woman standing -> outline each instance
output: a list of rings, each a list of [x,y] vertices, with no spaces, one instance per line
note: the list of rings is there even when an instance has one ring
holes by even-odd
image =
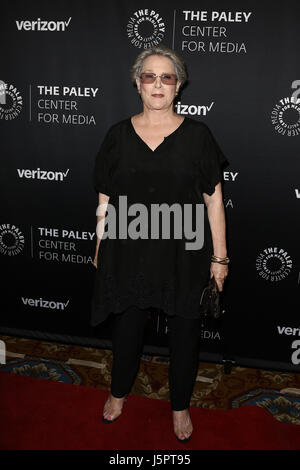
[[[174,99],[187,78],[183,61],[175,52],[162,45],[141,52],[136,59],[131,71],[132,80],[136,85],[143,104],[142,112],[111,126],[106,135],[96,158],[94,177],[95,188],[99,194],[99,203],[104,210],[97,220],[103,224],[108,202],[115,210],[117,223],[116,237],[104,237],[97,232],[98,236],[94,261],[96,271],[92,310],[91,325],[95,326],[105,320],[110,313],[115,314],[112,338],[113,360],[111,382],[111,392],[104,406],[103,421],[110,424],[121,415],[123,404],[132,387],[138,370],[143,344],[143,336],[147,318],[148,307],[160,308],[167,316],[170,359],[169,374],[170,397],[175,436],[183,443],[190,439],[193,428],[189,412],[189,405],[198,368],[199,303],[202,291],[211,276],[215,276],[220,292],[228,272],[228,263],[225,234],[225,214],[221,187],[222,171],[221,166],[227,161],[218,146],[208,127],[204,123],[174,112]],[[183,236],[152,236],[155,225],[152,218],[138,220],[141,237],[124,235],[120,216],[128,222],[128,214],[133,215],[134,211],[123,212],[129,208],[134,209],[137,202],[150,213],[157,204],[164,205],[164,223],[174,203],[183,209],[185,220],[175,224],[175,232],[184,225],[194,226],[200,219],[199,205],[203,207],[201,227],[204,243],[187,246],[188,237],[185,231]],[[184,210],[185,204],[192,208],[193,214]]]

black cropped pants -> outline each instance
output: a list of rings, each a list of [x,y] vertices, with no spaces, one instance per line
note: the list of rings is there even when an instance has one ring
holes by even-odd
[[[171,409],[175,411],[183,410],[188,408],[198,370],[199,354],[199,319],[188,319],[178,316],[168,316],[168,342],[170,358],[168,375],[170,395]],[[134,383],[139,368],[143,345],[144,333],[147,319],[148,309],[141,309],[135,306],[131,306],[123,312],[119,314],[115,314],[112,336],[112,341],[113,361],[111,375],[111,394],[115,397],[120,398],[127,394],[129,394]]]

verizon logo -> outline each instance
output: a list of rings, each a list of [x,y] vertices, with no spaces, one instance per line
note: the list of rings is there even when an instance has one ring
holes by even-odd
[[[280,335],[285,334],[285,335],[300,336],[300,328],[294,328],[282,326],[283,327],[277,326],[278,332]]]
[[[33,21],[25,20],[16,20],[17,29],[20,31],[51,31],[49,32],[58,31],[65,31],[68,26],[69,26],[71,19],[71,17],[69,17],[68,21],[52,21],[54,20],[49,21],[41,20],[39,17],[38,19]]]
[[[61,302],[46,300],[41,298],[37,299],[27,298],[21,297],[23,304],[35,307],[39,307],[51,309],[63,310],[68,306],[69,302],[69,300],[66,302]]]
[[[23,169],[17,169],[17,172],[19,176],[19,178],[34,179],[44,180],[51,181],[62,181],[67,177],[69,170],[68,168],[65,172],[59,171],[52,171],[42,170],[39,168],[35,169],[37,170]]]
[[[178,114],[187,115],[207,115],[208,112],[210,112],[215,102],[211,102],[210,105],[202,105],[190,104],[192,105],[185,104],[181,104],[181,102],[178,102],[175,106],[176,109]]]

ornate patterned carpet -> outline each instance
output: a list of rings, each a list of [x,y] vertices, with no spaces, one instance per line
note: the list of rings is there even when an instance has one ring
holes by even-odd
[[[269,411],[278,421],[300,425],[300,374],[237,367],[233,367],[230,374],[225,374],[223,365],[217,364],[200,362],[196,381],[191,402],[191,406],[219,409],[230,409],[250,405],[259,406]],[[6,364],[0,364],[0,371],[8,372],[63,382],[109,390],[110,386],[110,375],[112,360],[112,351],[80,346],[59,344],[32,339],[17,338],[4,335],[0,337],[6,344]],[[142,355],[139,371],[131,393],[157,399],[169,401],[168,372],[169,360],[165,357]]]

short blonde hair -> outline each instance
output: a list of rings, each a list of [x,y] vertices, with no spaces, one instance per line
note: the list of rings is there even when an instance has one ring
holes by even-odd
[[[176,75],[182,86],[187,80],[187,74],[186,67],[184,62],[178,54],[164,45],[162,43],[161,45],[152,47],[141,52],[137,57],[135,61],[130,70],[131,79],[134,84],[136,83],[136,78],[140,76],[142,70],[143,64],[145,59],[152,55],[158,55],[163,56],[169,58],[172,62],[174,66]]]

